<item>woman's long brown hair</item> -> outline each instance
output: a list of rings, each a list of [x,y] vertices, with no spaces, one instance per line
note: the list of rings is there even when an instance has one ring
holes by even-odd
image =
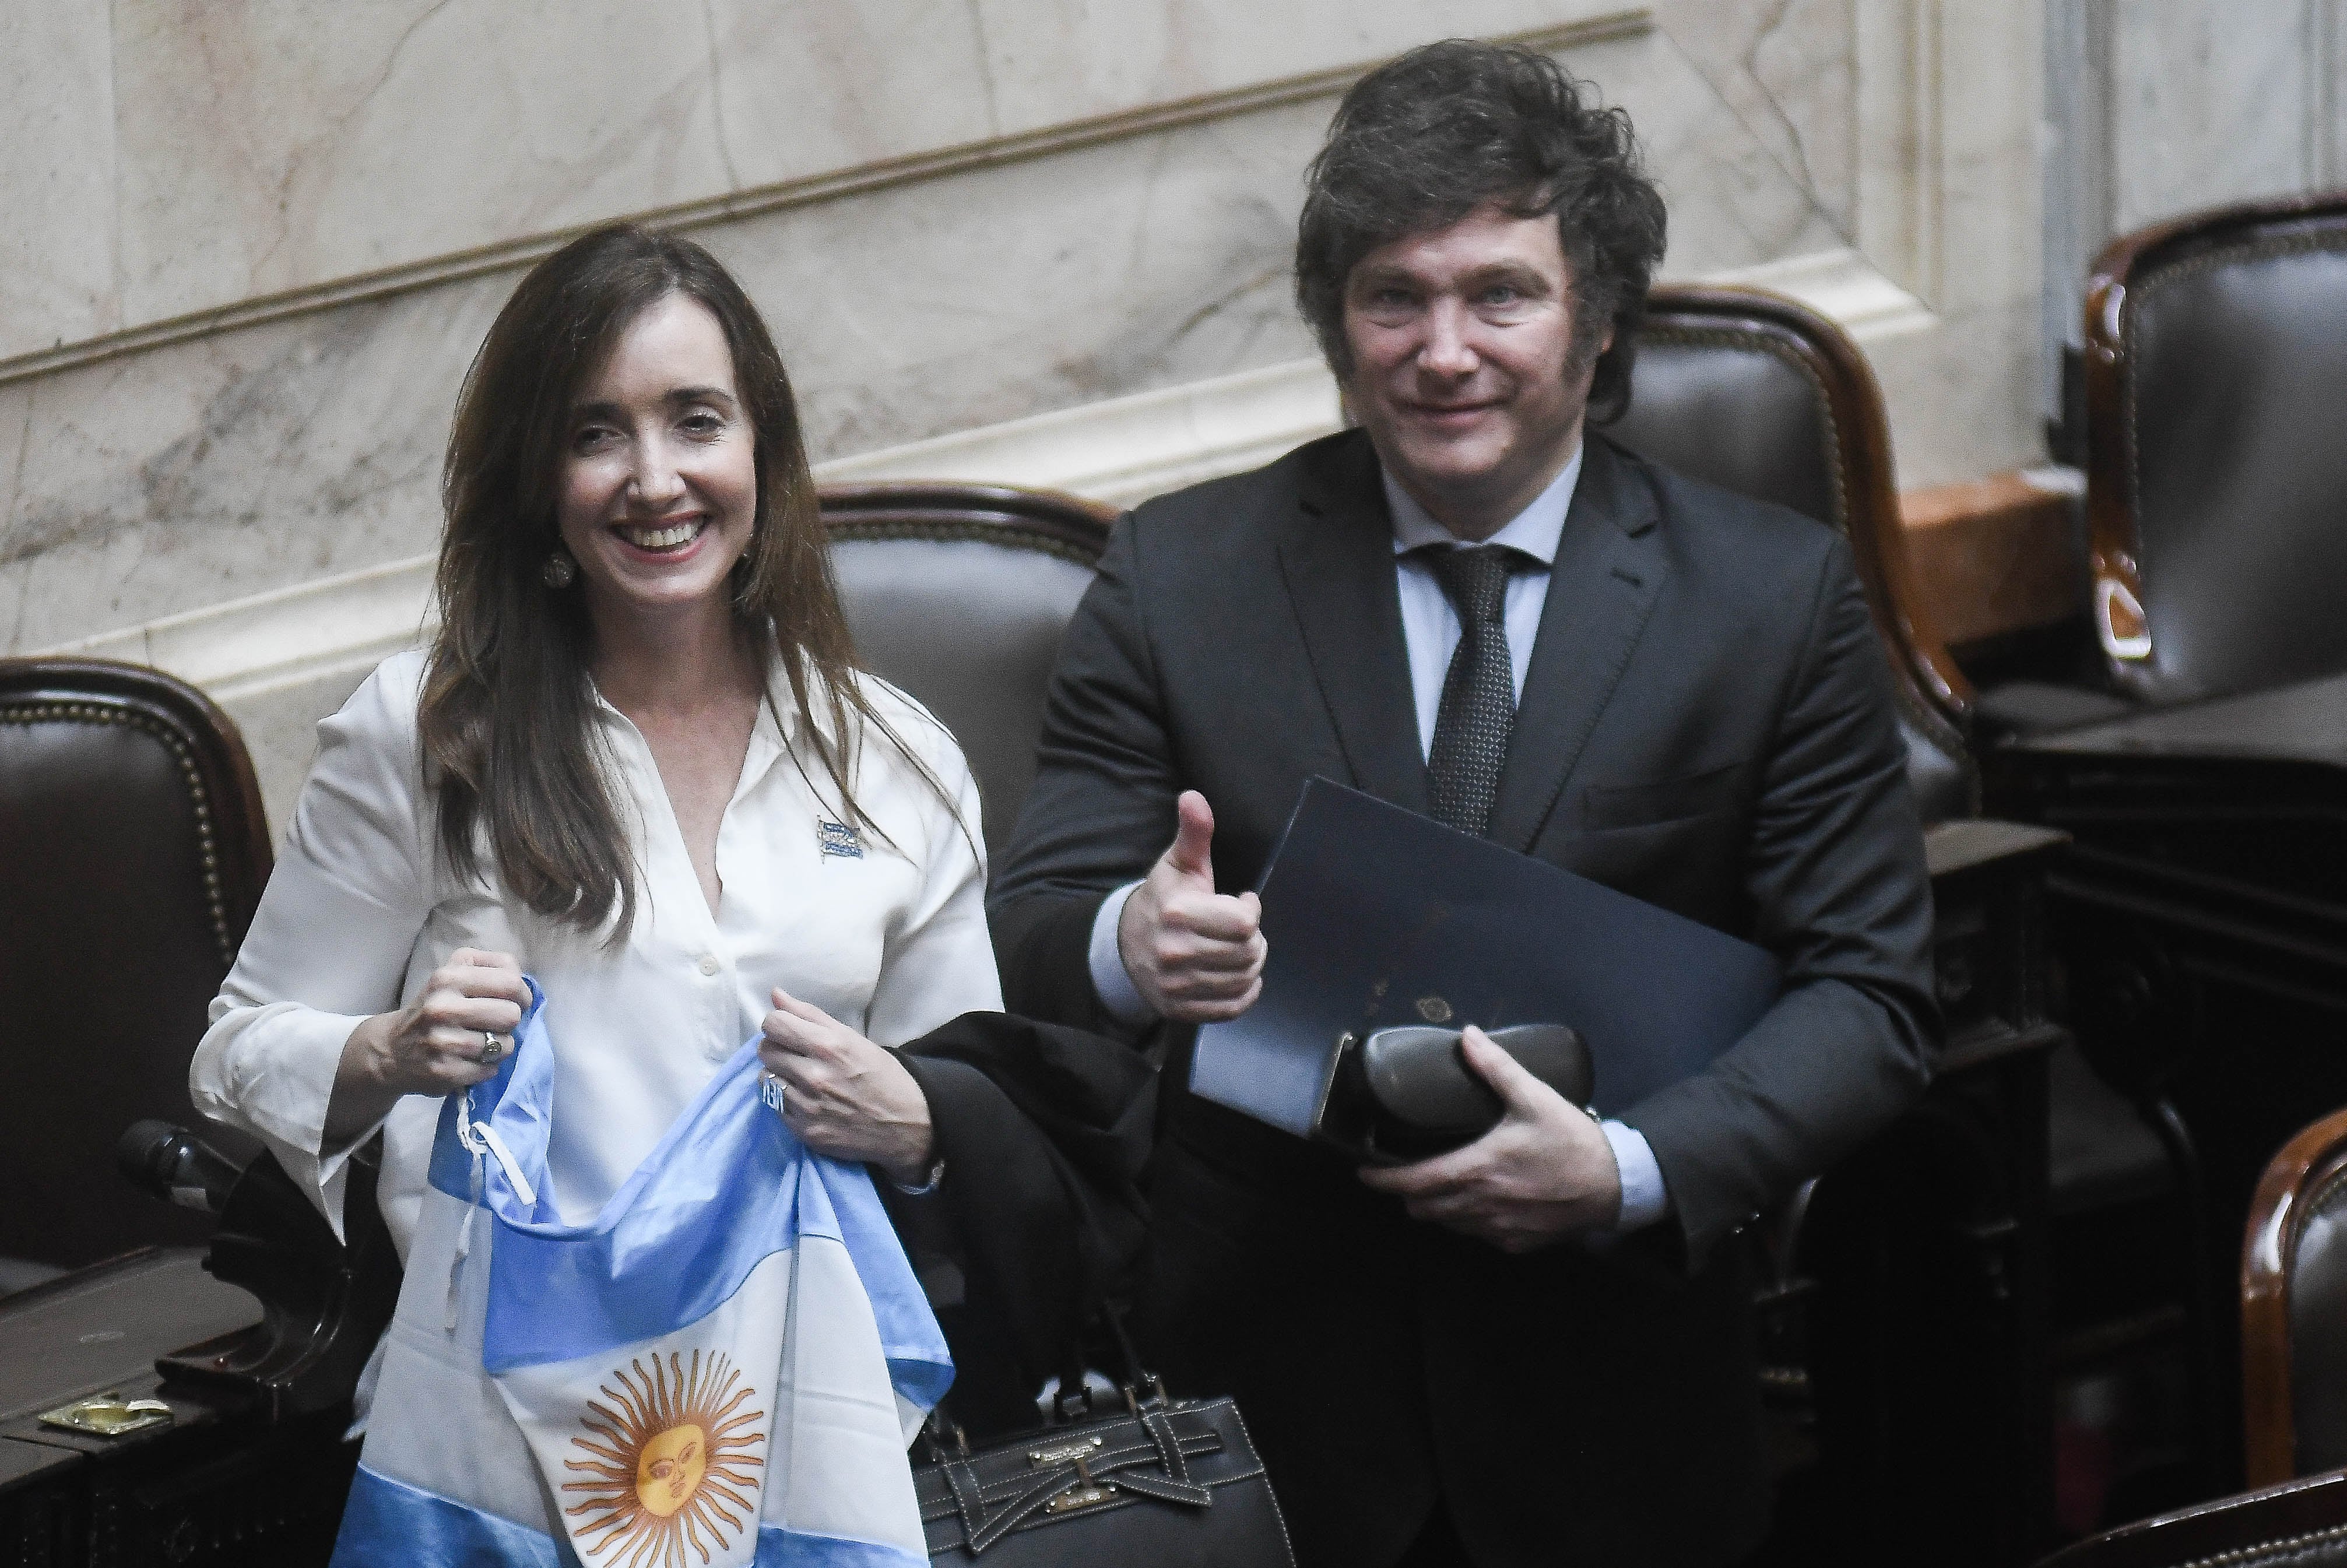
[[[461,390],[442,482],[446,524],[436,580],[442,621],[429,655],[419,710],[419,738],[438,809],[440,848],[460,876],[481,879],[485,846],[506,891],[543,917],[622,940],[633,921],[637,887],[626,834],[599,757],[589,673],[592,635],[580,588],[548,589],[541,574],[560,541],[556,513],[560,466],[579,395],[630,323],[658,300],[681,292],[705,306],[724,329],[744,410],[755,433],[757,497],[753,539],[730,579],[740,629],[767,679],[780,663],[813,750],[851,825],[875,827],[854,798],[858,743],[867,724],[900,752],[950,810],[943,784],[867,701],[839,604],[794,398],[781,358],[757,311],[733,278],[697,243],[630,225],[611,225],[578,238],[531,269],[492,325]]]

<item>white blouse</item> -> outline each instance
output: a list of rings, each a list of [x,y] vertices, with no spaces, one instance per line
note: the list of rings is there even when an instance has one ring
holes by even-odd
[[[323,1128],[346,1039],[363,1020],[412,1003],[434,970],[458,947],[510,951],[545,989],[561,1115],[549,1157],[555,1200],[569,1224],[591,1218],[724,1061],[758,1030],[777,985],[884,1045],[897,1046],[968,1010],[999,1010],[1001,995],[982,905],[985,873],[977,790],[953,739],[917,704],[876,679],[866,686],[876,707],[946,786],[961,823],[880,735],[863,744],[856,797],[879,832],[849,833],[821,764],[790,749],[802,721],[782,679],[760,714],[715,845],[722,896],[715,915],[708,908],[648,744],[627,717],[598,698],[593,713],[639,874],[637,918],[624,944],[608,948],[503,896],[490,864],[487,886],[458,883],[440,855],[435,798],[423,788],[415,720],[424,655],[388,659],[320,730],[320,753],[297,803],[288,839],[190,1068],[192,1099],[208,1116],[258,1134],[340,1232],[348,1148],[322,1152]],[[386,1117],[379,1201],[404,1260],[415,1223],[440,1101],[411,1094]]]

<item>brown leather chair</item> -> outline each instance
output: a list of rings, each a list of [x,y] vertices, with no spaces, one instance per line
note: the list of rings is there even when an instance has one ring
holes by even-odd
[[[0,1290],[145,1244],[199,1241],[210,1229],[208,1218],[160,1205],[117,1174],[112,1150],[127,1125],[148,1116],[200,1126],[186,1084],[190,1057],[267,879],[272,858],[254,773],[234,723],[198,691],[154,670],[99,661],[0,660]],[[211,1128],[225,1152],[240,1157],[251,1148]]]
[[[2267,1485],[2347,1464],[2347,1110],[2302,1128],[2268,1164],[2254,1197],[2244,1237],[2241,1274],[2245,1475],[2252,1485]]]
[[[1995,692],[1990,705],[2003,727],[2028,732],[2116,716],[2134,707],[2256,690],[2347,669],[2347,533],[2337,523],[2347,506],[2347,445],[2338,439],[2338,410],[2347,406],[2347,192],[2196,212],[2114,240],[2094,262],[2087,286],[2085,347],[2092,619],[2115,695],[2020,683]]]
[[[2134,1522],[2077,1542],[2044,1560],[2038,1568],[2347,1568],[2347,1471],[2336,1471],[2228,1497]]]
[[[1742,494],[1783,505],[1837,528],[1848,539],[1889,662],[1913,783],[1927,822],[1973,815],[1978,808],[1978,779],[1966,743],[1972,688],[1956,667],[1915,584],[1896,500],[1891,447],[1881,395],[1862,354],[1839,326],[1792,301],[1753,289],[1666,285],[1654,290],[1639,341],[1632,406],[1607,433],[1657,462]]]
[[[1056,493],[939,482],[825,487],[820,496],[838,589],[859,656],[869,668],[922,702],[958,737],[978,783],[989,853],[1005,845],[1033,775],[1045,692],[1062,633],[1104,548],[1116,508]]]

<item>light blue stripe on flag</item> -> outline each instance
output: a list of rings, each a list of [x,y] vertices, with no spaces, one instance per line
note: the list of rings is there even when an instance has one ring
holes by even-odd
[[[446,1499],[380,1474],[362,1464],[356,1471],[333,1554],[333,1568],[580,1568],[569,1543],[465,1504]]]
[[[335,1568],[412,1568],[427,1563],[436,1568],[580,1568],[569,1543],[361,1468],[355,1477],[334,1553]],[[923,1562],[898,1547],[760,1526],[753,1568],[921,1568]]]

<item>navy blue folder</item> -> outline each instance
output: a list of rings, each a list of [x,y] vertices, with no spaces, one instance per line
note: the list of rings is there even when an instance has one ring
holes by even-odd
[[[1779,967],[1765,950],[1574,874],[1317,777],[1308,780],[1260,889],[1268,952],[1260,998],[1241,1019],[1200,1029],[1189,1081],[1193,1092],[1302,1137],[1313,1135],[1344,1039],[1395,1024],[1566,1023],[1583,1033],[1596,1066],[1594,1109],[1607,1116],[1706,1066],[1759,1020],[1778,994]]]

